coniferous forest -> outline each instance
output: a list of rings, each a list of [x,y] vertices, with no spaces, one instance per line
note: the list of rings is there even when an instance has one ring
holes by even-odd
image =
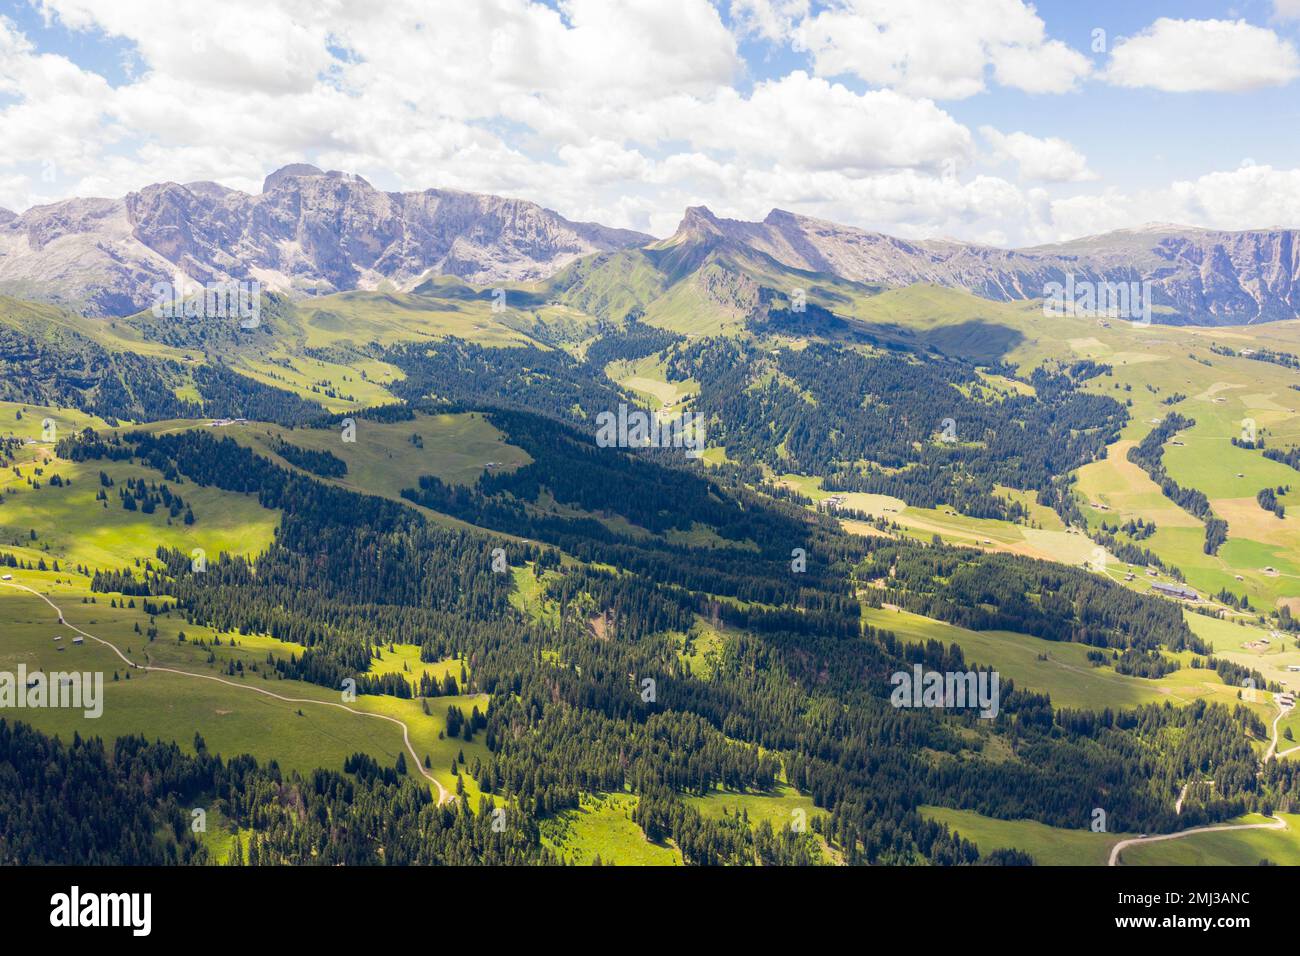
[[[341,460],[282,441],[273,447],[293,470],[211,430],[81,432],[58,447],[68,461],[139,462],[164,476],[175,508],[185,489],[211,487],[249,495],[284,514],[272,547],[251,559],[222,555],[196,574],[186,553],[162,549],[142,568],[95,574],[95,590],[124,594],[226,633],[270,635],[301,648],[267,674],[333,688],[359,675],[358,692],[427,700],[462,690],[489,695],[484,712],[449,712],[449,729],[490,752],[474,769],[484,805],[438,805],[403,759],[395,769],[359,753],[343,767],[302,778],[244,758],[223,758],[139,740],[54,742],[18,724],[4,728],[10,761],[47,761],[71,773],[100,774],[98,798],[117,809],[71,843],[42,832],[8,834],[9,852],[26,861],[204,862],[206,851],[186,835],[178,808],[205,793],[227,818],[252,831],[244,856],[255,863],[557,862],[537,837],[543,820],[579,806],[583,793],[636,794],[635,821],[651,840],[670,840],[688,863],[797,863],[818,859],[827,845],[849,863],[1017,863],[1024,854],[984,852],[917,812],[925,804],[967,808],[988,816],[1079,829],[1099,802],[1130,831],[1166,831],[1288,805],[1298,794],[1285,764],[1258,776],[1250,740],[1268,732],[1243,706],[1154,704],[1120,710],[1068,710],[1004,677],[994,719],[891,707],[889,675],[918,665],[947,673],[988,667],[953,644],[910,642],[863,620],[863,608],[899,607],[976,631],[1011,631],[1114,653],[1119,671],[1149,680],[1168,672],[1161,651],[1210,654],[1173,606],[1077,569],[1009,555],[846,534],[831,517],[752,490],[732,471],[709,474],[662,456],[598,449],[573,425],[531,412],[498,408],[487,417],[532,463],[461,487],[426,475],[402,497],[468,523],[446,528],[404,504],[327,484]],[[703,816],[689,800],[717,791],[770,794],[780,779],[811,797],[820,813],[802,833]],[[395,642],[417,646],[421,660],[463,659],[465,688],[365,673],[382,648]],[[545,624],[511,604],[515,575],[496,573],[487,557],[497,547],[537,582],[539,595],[558,612]],[[707,672],[697,672],[678,654],[678,640],[702,619],[732,635]],[[1214,767],[1216,786],[1208,798],[1176,815],[1170,805],[1192,768]],[[974,740],[978,749],[1003,740],[1022,756],[1013,762],[966,759]],[[702,526],[729,546],[699,548],[668,534]],[[3,777],[6,802],[61,798],[28,794],[19,771]],[[614,513],[655,534],[628,534],[590,516]],[[586,517],[539,510],[544,495]],[[512,822],[499,832],[487,825],[498,806]],[[160,828],[173,835],[160,845],[146,837]],[[804,554],[801,572],[792,574],[791,553]],[[649,699],[637,692],[648,677],[656,689]],[[284,814],[286,789],[301,812]],[[607,639],[592,639],[595,617]]]

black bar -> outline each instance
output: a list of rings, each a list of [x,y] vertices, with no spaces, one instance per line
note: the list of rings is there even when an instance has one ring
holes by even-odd
[[[713,923],[724,936],[755,931],[761,944],[776,923],[817,935],[871,923],[925,940],[929,932],[982,932],[989,941],[1032,929],[1045,941],[1103,938],[1184,941],[1195,936],[1227,942],[1261,930],[1271,936],[1291,930],[1287,871],[1272,868],[1004,868],[1000,867],[663,869],[613,868],[178,868],[0,867],[0,914],[8,934],[111,939],[126,946],[189,943],[205,938],[293,943],[334,942],[370,936],[428,940],[441,934],[477,936],[476,923],[495,944],[499,932],[547,935],[562,927],[590,927],[593,920],[633,926],[650,919],[672,936],[685,929],[678,921]],[[130,927],[52,927],[52,896],[69,893],[75,885],[81,894],[150,893],[149,936],[136,937]],[[1132,919],[1155,920],[1153,925],[1119,925]],[[1244,917],[1246,925],[1222,925]]]

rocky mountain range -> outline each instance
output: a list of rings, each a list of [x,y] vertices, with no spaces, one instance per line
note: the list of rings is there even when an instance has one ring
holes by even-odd
[[[206,182],[154,184],[120,199],[72,199],[16,213],[0,209],[0,293],[56,302],[96,315],[125,315],[148,306],[154,283],[173,280],[178,271],[193,283],[230,279],[258,280],[264,288],[308,295],[354,289],[411,288],[430,275],[456,275],[474,284],[547,278],[584,255],[655,244],[653,237],[633,231],[571,221],[530,201],[436,189],[405,193],[381,192],[358,176],[295,163],[268,175],[258,196]],[[1148,282],[1157,322],[1227,325],[1300,317],[1300,229],[1274,229],[1231,232],[1160,224],[1045,246],[1013,250],[949,240],[907,240],[776,209],[759,223],[717,217],[703,206],[688,209],[676,236],[655,245],[724,243],[753,250],[789,267],[867,283],[900,286],[923,282],[964,289],[980,296],[1001,301],[1042,298],[1050,283]]]
[[[381,192],[358,176],[296,163],[268,175],[260,195],[252,195],[207,182],[154,184],[120,199],[73,199],[0,217],[0,292],[57,302],[92,314],[119,315],[135,312],[151,303],[154,283],[172,281],[179,270],[188,282],[258,280],[264,288],[308,294],[375,288],[387,283],[404,290],[427,275],[451,274],[477,284],[546,277],[581,255],[646,243],[653,237],[631,231],[572,221],[528,201],[437,189],[405,193]]]
[[[1043,298],[1049,283],[1129,283],[1149,281],[1155,321],[1176,324],[1229,325],[1300,317],[1300,229],[1281,229],[1229,232],[1162,224],[1118,231],[1059,244],[1012,250],[948,240],[910,241],[775,209],[761,222],[721,219],[702,206],[688,209],[677,235],[697,242],[709,235],[762,252],[786,266],[862,282],[901,286],[922,282],[964,289],[982,297],[1002,301]]]

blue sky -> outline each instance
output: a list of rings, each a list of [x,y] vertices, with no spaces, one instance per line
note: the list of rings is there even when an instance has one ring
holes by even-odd
[[[253,193],[272,169],[299,160],[358,173],[385,190],[452,188],[531,198],[570,216],[667,235],[687,205],[704,203],[723,215],[757,219],[774,207],[911,237],[946,235],[1003,245],[1039,244],[1156,220],[1223,229],[1300,225],[1300,0],[1249,0],[1243,3],[1023,2],[1019,0],[485,0],[394,0],[381,8],[355,0],[235,0],[158,4],[145,0],[10,0],[0,5],[0,205],[16,211],[74,196],[121,196],[153,182],[211,180]]]
[[[1090,83],[1082,94],[1062,103],[1009,90],[952,108],[962,122],[1028,128],[1039,135],[1059,136],[1075,142],[1111,183],[1156,187],[1173,177],[1194,177],[1210,169],[1233,168],[1245,159],[1282,166],[1294,165],[1300,152],[1300,92],[1293,83],[1243,92],[1184,94]],[[1300,41],[1300,19],[1275,20],[1272,2],[1252,2],[1234,5],[1200,2],[1156,4],[1106,1],[1085,3],[1054,2],[1037,5],[1050,33],[1091,55],[1092,30],[1107,29],[1111,39],[1140,32],[1156,19],[1155,13],[1187,19],[1240,19],[1270,28],[1293,43]],[[1092,55],[1099,67],[1105,56]]]

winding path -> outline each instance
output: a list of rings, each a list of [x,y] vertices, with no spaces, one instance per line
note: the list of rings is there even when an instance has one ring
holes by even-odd
[[[1291,708],[1283,707],[1279,702],[1278,706],[1279,710],[1272,723],[1272,730],[1270,744],[1263,758],[1262,762],[1267,763],[1267,761],[1273,757],[1279,745],[1279,725],[1280,721]]]
[[[334,707],[359,716],[384,720],[402,727],[404,742],[417,770],[436,787],[439,793],[438,805],[444,805],[456,799],[423,765],[411,742],[408,724],[394,717],[357,710],[344,704],[307,698],[291,698],[265,689],[215,676],[195,673],[173,668],[139,664],[126,657],[117,646],[69,623],[60,608],[46,595],[27,586],[10,582],[0,582],[0,586],[25,591],[41,599],[56,612],[60,624],[75,632],[108,648],[129,667],[143,671],[175,674],[180,676],[213,681],[236,688],[258,693],[284,702]],[[1125,839],[1115,844],[1111,849],[1108,865],[1117,867],[1121,851],[1133,845],[1177,839],[1200,833],[1253,829],[1286,829],[1286,822],[1275,816],[1272,823],[1244,824],[1227,824],[1193,828],[1174,833]],[[1272,739],[1268,750],[1263,758],[1265,762],[1275,755],[1279,758],[1300,750],[1300,745],[1278,753],[1278,726],[1281,719],[1290,709],[1280,707],[1272,726]]]
[[[1277,816],[1272,816],[1272,823],[1242,824],[1223,824],[1192,828],[1174,833],[1132,838],[1117,842],[1111,849],[1108,865],[1113,866],[1120,865],[1119,858],[1121,851],[1130,846],[1176,839],[1200,833],[1253,829],[1286,829],[1286,822]],[[1260,763],[1265,763],[1276,755],[1279,759],[1300,749],[1300,745],[1281,752],[1277,751],[1279,740],[1278,729],[1280,721],[1292,708],[1283,706],[1279,703],[1279,710],[1273,721],[1270,745]],[[1184,785],[1176,805],[1176,811],[1181,813],[1181,805],[1190,785]]]
[[[395,717],[358,710],[341,703],[305,698],[287,697],[262,688],[212,675],[201,674],[174,668],[139,664],[126,657],[117,646],[71,624],[66,620],[62,611],[48,596],[25,585],[8,582],[0,582],[2,586],[28,592],[40,598],[56,612],[60,624],[75,632],[108,648],[129,667],[141,671],[167,673],[198,679],[213,681],[233,687],[258,693],[284,702],[332,707],[363,717],[385,720],[401,727],[406,748],[410,754],[418,771],[437,788],[439,795],[438,802],[441,807],[456,798],[426,769],[411,743],[408,724]]]
[[[1113,866],[1119,865],[1119,856],[1122,850],[1133,845],[1171,840],[1201,833],[1235,830],[1256,829],[1286,829],[1286,823],[1281,818],[1274,816],[1271,823],[1243,824],[1224,824],[1193,828],[1169,834],[1131,838],[1117,842],[1111,849],[1108,865]]]

